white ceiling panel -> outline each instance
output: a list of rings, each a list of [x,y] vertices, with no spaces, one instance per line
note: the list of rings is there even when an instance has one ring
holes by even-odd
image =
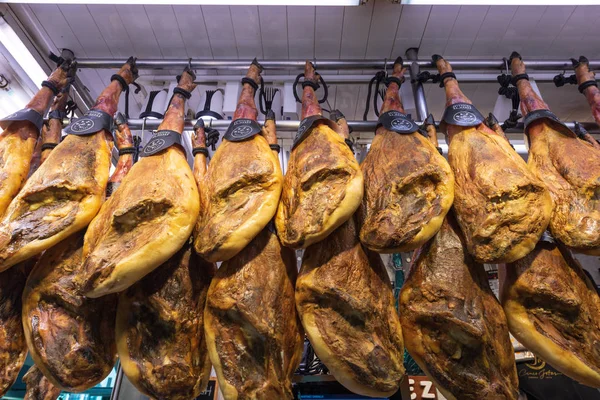
[[[238,53],[239,58],[252,59],[256,57],[260,59],[263,57],[261,42],[262,42],[258,8],[257,6],[239,6],[239,7],[230,7],[231,15]]]
[[[288,53],[290,58],[295,59],[314,59],[315,37],[315,7],[287,7],[287,18],[288,38],[294,38],[294,40],[288,40]]]
[[[162,5],[158,6],[145,6],[144,8],[153,31],[161,50],[161,54],[166,58],[188,58],[189,56],[186,50],[184,41],[181,35],[177,19],[174,13],[173,7],[169,5]],[[163,26],[172,26],[174,29],[163,30]]]
[[[202,6],[204,20],[208,33],[212,53],[215,58],[230,59],[234,59],[238,58],[238,51],[232,23],[232,18],[229,6],[219,6],[212,5],[208,6]]]
[[[95,25],[100,32],[104,41],[112,54],[113,57],[126,59],[134,53],[133,46],[125,28],[124,24],[115,6],[113,5],[88,5],[87,7],[94,21]],[[63,6],[66,12],[72,12],[69,6]]]
[[[365,5],[360,7],[347,7],[344,11],[344,17],[340,57],[341,59],[358,58],[365,58],[368,37],[372,21],[371,17],[372,15],[374,2],[370,2]]]
[[[321,58],[336,59],[340,57],[341,40],[344,12],[344,8],[340,7],[316,7],[315,14],[315,58]]]
[[[287,20],[287,10],[285,6],[261,6],[259,9],[263,54],[265,59],[289,59]]]
[[[395,58],[392,53],[400,19],[400,17],[403,7],[387,2],[375,2],[371,22],[371,28],[369,32],[369,39],[367,45],[366,58]]]
[[[174,13],[176,17],[179,31],[182,37],[187,53],[189,57],[202,59],[209,58],[213,58],[212,50],[210,44],[201,6],[174,6]]]

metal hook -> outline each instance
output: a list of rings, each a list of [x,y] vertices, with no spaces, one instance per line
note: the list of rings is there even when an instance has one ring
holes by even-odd
[[[388,59],[386,58],[384,58],[384,69],[386,79],[388,75],[387,68],[387,63]]]
[[[503,57],[503,59],[505,67],[505,73],[506,75],[510,75],[510,72],[508,63],[508,59],[505,57]]]

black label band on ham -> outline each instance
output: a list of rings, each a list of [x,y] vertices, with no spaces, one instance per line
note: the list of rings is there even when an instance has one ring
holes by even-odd
[[[457,103],[451,105],[446,108],[443,117],[442,116],[443,121],[450,125],[464,126],[467,127],[479,125],[484,121],[484,117],[473,105],[466,103]]]
[[[53,110],[49,112],[48,117],[50,119],[57,119],[61,121],[61,123],[67,117],[67,113],[65,111],[61,110]]]
[[[0,120],[0,127],[5,130],[7,129],[9,125],[13,122],[20,121],[28,121],[34,124],[39,131],[41,130],[43,123],[43,116],[33,109],[29,109],[25,108],[14,113]]]
[[[231,122],[224,136],[225,140],[236,142],[242,141],[248,139],[261,132],[262,128],[256,121],[249,119],[238,119]]]
[[[178,145],[182,150],[183,148],[181,135],[179,132],[170,130],[161,130],[156,132],[155,132],[150,140],[144,147],[141,153],[141,157],[146,157],[151,156],[174,145]]]
[[[102,130],[106,130],[112,133],[113,117],[107,113],[99,110],[90,110],[85,113],[84,117],[76,119],[67,126],[64,130],[67,134],[80,135],[89,135]]]
[[[380,115],[378,121],[377,127],[382,126],[388,130],[401,134],[408,134],[416,132],[419,128],[415,122],[408,116],[398,111],[389,111]]]
[[[542,109],[533,111],[526,115],[523,120],[524,126],[524,131],[527,135],[529,125],[535,121],[541,119],[548,119],[555,123],[560,130],[564,134],[571,137],[577,137],[575,133],[568,128],[554,113],[549,110]]]
[[[338,128],[337,124],[333,121],[320,115],[313,115],[302,120],[300,124],[292,146],[292,149],[303,140],[313,127],[316,123],[322,123],[327,125],[336,132]]]

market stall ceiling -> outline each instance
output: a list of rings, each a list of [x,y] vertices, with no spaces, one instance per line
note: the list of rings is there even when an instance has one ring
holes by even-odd
[[[600,49],[595,40],[600,34],[600,6],[401,6],[385,0],[371,0],[365,6],[356,7],[213,6],[73,5],[32,4],[9,6],[18,14],[28,10],[36,17],[49,42],[57,48],[70,48],[78,57],[125,58],[133,54],[140,58],[147,58],[262,59],[333,59],[394,58],[410,47],[420,47],[420,58],[439,53],[448,58],[503,58],[516,49],[526,58],[567,58],[585,55],[589,58],[600,58]],[[565,120],[592,121],[584,98],[572,87],[555,88],[552,83],[540,83],[540,89],[545,99],[558,115]],[[367,90],[366,85],[339,85],[331,90],[331,105],[341,109],[350,119],[361,119]],[[491,110],[496,99],[497,84],[464,83],[461,87],[483,112]],[[114,71],[96,70],[82,70],[80,75],[95,99]],[[430,109],[438,119],[443,110],[443,91],[429,83],[426,88]],[[280,71],[286,74],[294,74],[299,71]],[[372,70],[354,72],[372,74]],[[223,75],[240,72],[223,71]]]

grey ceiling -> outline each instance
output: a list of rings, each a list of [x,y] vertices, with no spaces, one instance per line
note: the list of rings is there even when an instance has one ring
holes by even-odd
[[[583,54],[590,58],[600,58],[600,49],[596,39],[600,34],[600,6],[400,6],[385,0],[370,0],[367,5],[356,7],[211,6],[69,5],[36,4],[11,6],[17,15],[29,10],[37,20],[36,24],[54,48],[71,48],[78,57],[125,58],[132,55],[142,58],[172,58],[303,59],[394,58],[410,47],[420,47],[420,57],[428,57],[437,52],[449,58],[502,58],[517,50],[526,58],[570,58]],[[545,99],[559,116],[566,120],[591,121],[591,116],[585,100],[574,87],[555,88],[553,84],[541,83],[540,89]],[[339,85],[332,88],[332,106],[340,108],[351,119],[361,119],[366,95],[366,85]],[[491,110],[496,99],[497,84],[463,83],[462,89],[484,113]],[[113,71],[82,70],[80,75],[94,98],[106,84]],[[434,84],[426,87],[430,109],[438,119],[442,114],[443,92]]]

